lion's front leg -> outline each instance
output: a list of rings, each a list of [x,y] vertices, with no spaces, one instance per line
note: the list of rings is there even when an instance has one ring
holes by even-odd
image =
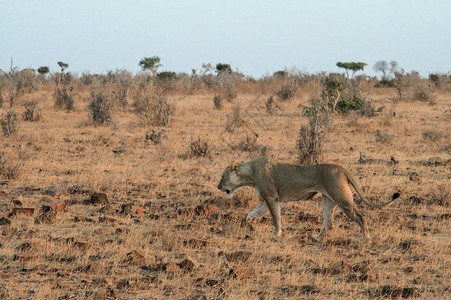
[[[268,208],[265,202],[263,201],[261,201],[258,206],[251,211],[246,217],[246,223],[251,231],[255,230],[250,222],[252,219],[257,218],[262,216],[268,212]]]
[[[276,239],[280,237],[282,233],[281,224],[281,208],[280,203],[277,198],[271,198],[266,201],[270,212],[272,217],[273,222],[275,229],[275,233]]]

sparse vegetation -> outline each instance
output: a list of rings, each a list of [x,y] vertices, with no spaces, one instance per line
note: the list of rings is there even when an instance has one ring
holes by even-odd
[[[61,61],[57,63],[61,67],[61,72],[55,74],[55,82],[54,103],[56,108],[62,108],[66,110],[66,111],[70,111],[74,109],[75,97],[76,93],[72,75],[70,73],[66,73],[65,69],[69,67],[69,65]]]
[[[209,148],[210,148],[207,142],[203,141],[199,138],[198,139],[191,142],[190,145],[188,155],[188,157],[205,157],[209,156],[210,151]]]
[[[415,88],[421,83],[432,90],[433,101],[400,101],[396,88],[374,88],[378,80],[355,77],[350,81],[344,74],[304,74],[293,72],[256,78],[244,77],[236,71],[217,76],[215,64],[190,74],[179,74],[169,89],[148,71],[130,75],[119,70],[101,74],[70,74],[76,107],[68,112],[53,109],[54,80],[61,72],[49,74],[29,94],[27,88],[14,101],[15,120],[20,121],[20,129],[7,137],[0,133],[0,259],[3,269],[0,296],[5,299],[27,298],[34,299],[110,298],[203,299],[403,298],[440,299],[449,297],[448,282],[450,202],[449,171],[450,164],[449,101],[451,95],[450,82],[444,79],[441,87],[413,72],[407,73],[412,81],[405,88],[405,100],[415,100]],[[269,214],[253,220],[253,232],[244,223],[245,216],[260,202],[251,187],[239,189],[230,200],[216,188],[221,174],[232,161],[246,161],[265,154],[272,161],[295,163],[334,163],[348,169],[368,199],[376,203],[384,202],[399,190],[402,197],[392,205],[377,210],[363,206],[372,238],[363,244],[357,240],[358,228],[337,209],[335,229],[320,242],[308,238],[322,228],[322,213],[317,201],[282,203],[284,231],[280,239],[271,238],[273,225]],[[96,84],[102,85],[113,121],[110,126],[92,126],[91,93]],[[3,73],[0,77],[0,88],[5,98],[0,120],[8,120],[10,82]],[[287,79],[298,85],[295,95],[290,101],[280,101],[276,93]],[[226,102],[227,86],[232,86],[238,97],[218,111],[212,103],[213,95],[221,95]],[[357,98],[364,102],[357,111],[342,112],[340,101],[346,101],[345,110],[356,105]],[[23,122],[37,117],[39,110],[44,116],[41,122]],[[161,107],[172,108],[158,110],[157,99],[163,99]],[[388,71],[388,80],[395,80]]]
[[[37,109],[37,102],[35,101],[30,101],[28,102],[23,104],[25,110],[22,115],[22,119],[25,121],[29,121],[34,122],[41,120],[41,111],[38,107]]]
[[[103,125],[111,121],[110,104],[110,93],[106,90],[106,86],[100,83],[96,83],[91,86],[90,93],[89,105],[88,107],[90,111],[91,117],[94,125]]]
[[[14,110],[10,110],[5,114],[3,114],[1,120],[0,118],[0,123],[2,130],[4,136],[10,136],[14,134],[19,130],[20,122],[19,118],[17,114]]]
[[[214,107],[219,110],[222,109],[223,105],[223,97],[220,95],[215,95],[213,98]]]

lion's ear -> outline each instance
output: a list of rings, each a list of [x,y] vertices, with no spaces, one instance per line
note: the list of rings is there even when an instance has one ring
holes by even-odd
[[[240,161],[237,160],[233,161],[230,167],[230,171],[236,172],[237,170],[238,172],[239,166],[239,162]]]

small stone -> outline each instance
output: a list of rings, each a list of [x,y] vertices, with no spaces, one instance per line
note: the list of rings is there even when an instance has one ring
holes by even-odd
[[[12,214],[15,216],[20,215],[29,216],[33,216],[35,209],[33,208],[13,208]]]
[[[187,256],[183,261],[178,264],[180,268],[184,269],[186,271],[190,272],[198,268],[199,265],[196,260],[195,260],[189,256]]]
[[[118,147],[117,147],[111,150],[116,154],[120,154],[126,152],[126,150],[125,146],[120,146]]]
[[[135,210],[135,214],[141,217],[144,216],[144,210],[142,208],[138,208]]]
[[[121,207],[120,214],[127,215],[131,213],[132,209],[132,205],[130,204],[122,204]]]
[[[95,193],[91,195],[91,203],[95,205],[100,204],[108,204],[108,202],[107,195],[104,193]]]
[[[242,279],[250,278],[254,276],[254,269],[251,267],[237,267],[232,269],[231,269],[229,273],[233,278]]]
[[[10,225],[11,223],[12,222],[8,219],[4,217],[0,218],[0,225],[2,226],[6,225]]]
[[[124,261],[134,265],[145,265],[146,263],[146,259],[142,250],[135,250],[131,252],[126,254],[126,257]]]

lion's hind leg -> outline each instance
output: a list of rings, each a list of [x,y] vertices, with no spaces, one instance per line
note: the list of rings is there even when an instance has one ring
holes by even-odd
[[[312,235],[313,239],[318,239],[324,236],[329,230],[333,228],[333,221],[335,210],[337,206],[331,199],[324,195],[322,197],[323,219],[324,217],[324,226],[321,232],[317,235]]]
[[[268,208],[267,204],[263,201],[261,201],[259,205],[249,213],[248,214],[246,217],[246,223],[251,231],[255,230],[254,229],[251,223],[250,224],[251,219],[257,218],[262,216],[268,212]]]

